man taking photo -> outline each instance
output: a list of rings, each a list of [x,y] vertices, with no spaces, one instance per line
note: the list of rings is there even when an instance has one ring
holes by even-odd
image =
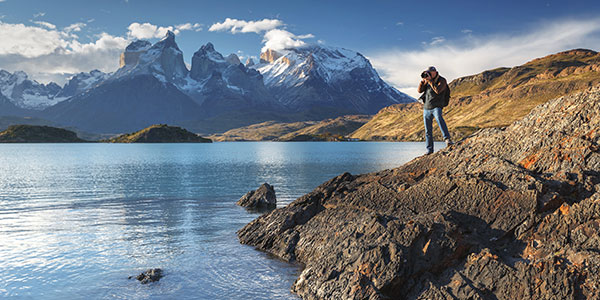
[[[423,94],[419,99],[423,104],[423,116],[425,128],[427,152],[424,155],[428,155],[434,152],[434,144],[432,128],[432,123],[434,117],[440,128],[447,146],[449,146],[453,144],[441,111],[446,104],[445,96],[449,90],[446,79],[439,75],[435,67],[431,66],[421,74],[422,79],[418,87],[418,92]]]

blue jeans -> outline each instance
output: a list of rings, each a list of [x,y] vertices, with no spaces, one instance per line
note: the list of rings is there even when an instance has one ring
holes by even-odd
[[[426,109],[423,110],[423,116],[425,128],[426,139],[426,143],[428,152],[434,152],[434,145],[432,125],[433,118],[435,118],[439,126],[445,140],[450,139],[450,135],[448,131],[447,127],[442,115],[442,108],[435,108],[430,110]]]

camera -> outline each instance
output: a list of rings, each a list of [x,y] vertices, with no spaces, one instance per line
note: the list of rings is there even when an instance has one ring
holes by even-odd
[[[421,73],[421,78],[427,78],[431,76],[431,73],[429,71],[425,71]]]

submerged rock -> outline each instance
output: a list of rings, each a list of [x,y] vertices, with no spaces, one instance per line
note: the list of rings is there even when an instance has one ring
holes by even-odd
[[[243,196],[236,204],[244,207],[253,208],[276,208],[276,196],[275,191],[273,187],[267,183],[263,183],[257,190],[250,191]]]
[[[484,129],[456,145],[428,156],[419,157],[398,168],[364,175],[341,174],[286,206],[259,217],[238,231],[240,241],[290,261],[300,261],[305,267],[291,289],[304,299],[594,299],[600,298],[600,111],[600,87],[584,92],[552,100],[536,108],[525,118],[504,129]]]
[[[152,282],[156,282],[160,280],[163,276],[162,274],[162,270],[159,268],[152,268],[154,269],[149,269],[134,277],[142,284],[146,284]],[[130,276],[129,279],[133,278],[133,276]]]

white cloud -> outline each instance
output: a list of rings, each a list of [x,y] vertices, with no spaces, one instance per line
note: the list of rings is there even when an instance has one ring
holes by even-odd
[[[403,26],[404,24],[404,22],[397,22],[396,25],[399,26]]]
[[[504,66],[510,67],[522,64],[532,59],[554,53],[574,48],[589,48],[597,50],[600,46],[600,17],[586,20],[565,20],[541,23],[519,34],[497,34],[485,36],[477,36],[469,35],[458,40],[448,41],[427,46],[419,50],[387,50],[373,53],[368,57],[383,78],[401,90],[412,96],[417,96],[416,87],[420,79],[419,74],[428,66],[433,65],[437,67],[441,75],[450,81],[459,77],[478,73],[488,69]]]
[[[48,22],[42,21],[34,21],[36,22],[32,22],[34,23],[41,26],[51,29],[56,29],[56,26],[55,25]]]
[[[276,19],[265,19],[257,21],[249,21],[227,18],[223,22],[212,24],[208,31],[229,31],[234,34],[237,33],[260,33],[264,31],[268,31],[282,26],[285,24],[280,20]]]
[[[35,18],[41,17],[46,15],[46,13],[44,12],[40,12],[35,14],[32,16]]]
[[[464,29],[460,31],[463,33],[466,34],[471,34],[473,31],[470,29]]]
[[[0,22],[0,68],[10,71],[22,70],[29,74],[35,79],[42,81],[49,80],[55,80],[59,83],[64,83],[65,75],[95,69],[99,69],[106,72],[115,70],[118,66],[118,57],[128,43],[127,39],[103,33],[97,36],[95,41],[88,43],[81,43],[76,35],[70,33],[66,30],[62,31],[40,24],[36,26],[30,26],[23,24],[13,24]]]
[[[266,51],[267,49],[280,50],[300,47],[306,44],[302,39],[315,37],[311,34],[298,36],[288,31],[280,29],[273,29],[268,31],[264,35],[263,40],[264,46],[260,51]]]
[[[233,34],[240,33],[252,33],[263,34],[263,40],[264,46],[260,51],[264,51],[267,49],[280,50],[299,47],[305,45],[304,39],[314,38],[313,34],[296,35],[279,27],[284,27],[285,25],[281,20],[275,19],[265,19],[257,21],[249,21],[227,18],[223,22],[212,24],[209,29],[209,31],[228,31]]]
[[[135,22],[128,25],[128,31],[127,35],[132,38],[143,39],[160,38],[166,35],[167,31],[173,31],[175,34],[175,29],[171,26],[164,27],[155,25],[148,23],[144,23],[142,24]]]
[[[81,31],[83,27],[87,26],[87,24],[86,23],[78,22],[80,23],[75,23],[68,26],[63,29],[64,31],[68,33],[71,32],[77,32]]]
[[[23,24],[12,24],[0,22],[0,39],[3,43],[0,43],[0,55],[8,55],[13,54],[22,56],[28,58],[44,55],[51,53],[57,48],[66,47],[68,43],[62,37],[61,33],[55,30],[49,30],[45,28],[31,26],[27,26]]]
[[[191,24],[193,23],[183,23],[185,24],[180,24],[175,26],[175,29],[180,31],[187,30],[201,31],[203,25],[199,23]]]
[[[161,38],[166,35],[167,31],[171,31],[175,34],[178,35],[181,31],[190,30],[200,31],[202,28],[202,24],[197,23],[193,24],[189,23],[180,24],[175,26],[168,26],[164,27],[155,25],[150,23],[142,23],[133,22],[128,27],[128,37],[138,39],[142,39]]]

